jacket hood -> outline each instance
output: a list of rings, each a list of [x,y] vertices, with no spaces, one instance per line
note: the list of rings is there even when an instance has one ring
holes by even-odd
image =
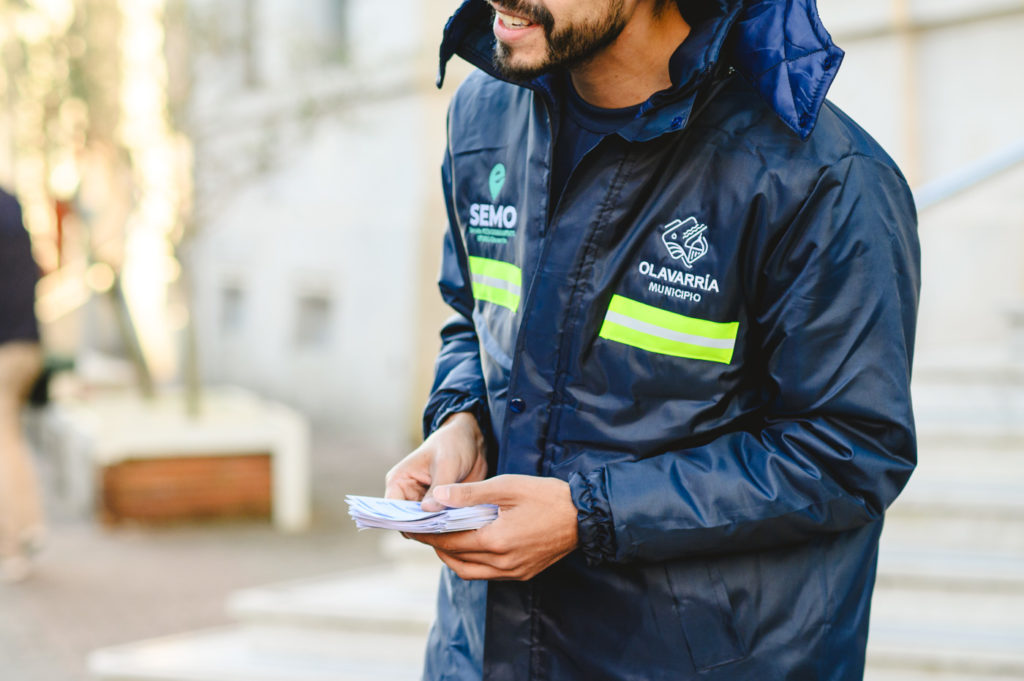
[[[814,130],[819,112],[845,53],[835,45],[820,20],[815,0],[712,0],[698,5],[699,11],[684,10],[684,14],[691,23],[715,22],[710,31],[711,38],[701,57],[708,68],[699,69],[705,75],[719,61],[733,67],[751,84],[785,124],[804,139]],[[493,65],[495,41],[491,26],[493,10],[485,0],[465,0],[446,25],[440,51],[438,88],[443,82],[447,62],[456,54],[496,78],[502,78]],[[694,67],[674,58],[670,64],[673,87],[652,96],[643,110],[653,109],[672,99],[673,95],[692,86],[693,78],[688,78],[679,70]],[[519,85],[540,86],[536,81]]]

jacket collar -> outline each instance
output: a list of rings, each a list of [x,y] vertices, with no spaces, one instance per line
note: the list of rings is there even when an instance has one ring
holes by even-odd
[[[623,136],[635,139],[649,139],[664,132],[680,128],[689,117],[697,90],[722,63],[732,66],[750,83],[784,123],[803,139],[810,134],[844,55],[843,51],[835,46],[820,20],[814,0],[714,0],[700,22],[694,21],[694,31],[670,60],[671,87],[655,94],[641,106],[642,116],[623,131]],[[496,78],[501,78],[493,66],[494,38],[491,27],[492,10],[484,0],[465,0],[445,26],[437,83],[439,88],[443,82],[447,63],[455,54]],[[517,84],[552,94],[551,76],[542,76],[530,82]]]

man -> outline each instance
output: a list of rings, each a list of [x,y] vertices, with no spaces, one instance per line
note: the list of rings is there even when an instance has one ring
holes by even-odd
[[[456,315],[444,326],[435,383],[425,414],[426,442],[388,473],[387,496],[422,500],[425,507],[499,504],[499,519],[478,531],[414,537],[434,547],[444,563],[438,613],[428,644],[425,679],[860,680],[882,514],[903,487],[917,460],[909,384],[919,279],[914,207],[904,178],[875,142],[824,98],[842,56],[820,23],[812,0],[504,0],[501,4],[467,0],[447,24],[441,67],[455,52],[478,67],[452,100],[443,177],[449,218],[440,287]]]
[[[42,365],[38,326],[34,311],[35,291],[38,269],[32,256],[29,236],[23,226],[20,207],[14,197],[0,190],[0,581],[19,581],[29,575],[29,557],[42,540],[43,521],[37,483],[28,450],[21,431],[20,413]]]

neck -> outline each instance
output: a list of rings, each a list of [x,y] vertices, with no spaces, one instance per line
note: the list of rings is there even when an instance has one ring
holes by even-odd
[[[602,108],[624,108],[644,102],[653,94],[670,86],[669,61],[674,52],[690,33],[690,26],[683,18],[675,2],[669,2],[663,10],[655,12],[652,2],[641,2],[621,33],[612,44],[587,61],[570,69],[572,82],[578,94],[589,104]]]

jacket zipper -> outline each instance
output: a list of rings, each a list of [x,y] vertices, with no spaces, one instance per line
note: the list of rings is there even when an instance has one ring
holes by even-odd
[[[536,295],[536,281],[541,268],[541,263],[545,262],[551,242],[546,236],[547,226],[552,212],[550,202],[551,164],[553,160],[556,125],[553,113],[554,105],[549,103],[539,87],[531,87],[536,96],[540,96],[547,115],[547,126],[549,134],[548,162],[549,172],[547,185],[548,189],[546,211],[539,233],[541,243],[537,259],[537,264],[532,274],[522,305],[522,318],[517,332],[512,355],[513,361],[509,376],[508,389],[509,402],[515,393],[518,380],[520,363],[515,361],[516,357],[520,356],[526,341],[525,327],[527,322],[527,311],[532,308],[532,302]],[[504,450],[507,444],[511,419],[506,417],[503,421],[502,432],[499,437],[499,452]]]
[[[567,404],[565,389],[568,379],[568,366],[572,348],[577,345],[576,330],[580,322],[579,306],[581,273],[587,262],[588,254],[593,248],[599,233],[603,226],[599,223],[593,229],[583,247],[578,265],[573,271],[578,275],[573,282],[573,288],[567,308],[566,323],[562,331],[553,385],[553,390],[548,409],[548,421],[540,446],[542,475],[549,474],[552,463],[551,458],[544,456],[544,452],[558,430],[563,406]],[[708,84],[707,94],[699,101],[695,102],[688,119],[692,122],[713,99],[732,75],[731,69],[724,78],[714,80]],[[612,192],[617,192],[621,186],[619,180],[630,156],[628,148],[620,161],[619,167],[609,187],[609,191],[605,196],[606,202]],[[597,145],[583,155],[578,165],[571,171],[559,200],[564,197],[575,172]],[[689,135],[691,126],[687,126],[680,134]]]
[[[531,309],[531,304],[536,295],[537,281],[542,265],[547,259],[551,243],[549,228],[554,227],[557,214],[570,183],[578,168],[600,143],[599,142],[585,152],[575,167],[571,170],[557,202],[552,207],[551,196],[552,169],[558,125],[555,103],[549,101],[546,91],[538,87],[530,87],[541,100],[547,115],[547,126],[549,134],[548,156],[548,176],[546,185],[547,199],[546,210],[539,234],[541,245],[537,260],[523,304],[524,318],[517,332],[513,355],[513,364],[509,379],[509,392],[510,398],[516,391],[519,365],[514,358],[522,353],[526,340],[524,329],[526,321],[526,310]],[[559,388],[557,384],[559,375],[556,369],[552,389],[552,395],[549,405],[549,419],[552,415],[552,408],[556,403]],[[503,448],[507,442],[509,419],[505,418],[499,442],[499,449]],[[576,296],[579,281],[573,281],[573,292],[570,297],[570,309]],[[560,350],[557,366],[561,366],[562,362]],[[545,429],[545,443],[550,429]],[[546,459],[541,451],[541,460]]]

